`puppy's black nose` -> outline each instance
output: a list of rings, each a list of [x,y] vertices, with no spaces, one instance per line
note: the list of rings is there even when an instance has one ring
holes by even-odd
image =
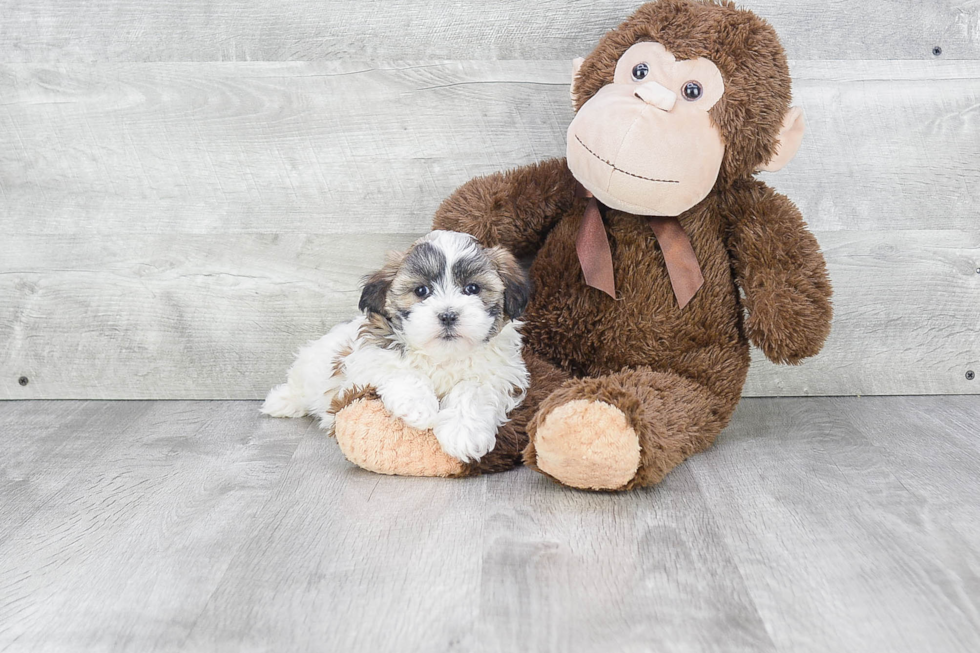
[[[458,319],[458,314],[453,311],[446,311],[438,315],[438,318],[443,325],[447,327],[454,326]]]

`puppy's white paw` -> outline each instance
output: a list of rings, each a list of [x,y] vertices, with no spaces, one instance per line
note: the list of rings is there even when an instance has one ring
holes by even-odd
[[[300,417],[306,414],[302,400],[286,382],[273,388],[269,393],[260,410],[261,413],[274,417]]]
[[[434,427],[439,411],[439,402],[434,393],[400,393],[388,393],[382,396],[382,400],[386,408],[393,416],[402,420],[407,425],[418,430],[426,430]]]
[[[442,410],[434,427],[434,433],[442,448],[447,454],[464,462],[476,462],[493,449],[496,443],[496,425],[492,423],[478,422],[468,418],[455,408]]]

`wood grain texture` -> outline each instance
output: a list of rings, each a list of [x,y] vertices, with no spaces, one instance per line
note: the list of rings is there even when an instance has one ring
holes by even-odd
[[[438,203],[469,178],[564,154],[566,129],[573,115],[568,98],[569,68],[561,62],[509,62],[161,64],[48,65],[0,65],[0,227],[6,233],[344,233],[415,232],[427,229]],[[815,229],[976,229],[980,199],[980,128],[980,62],[831,62],[794,62],[796,101],[806,110],[809,127],[799,157],[783,171],[763,177],[794,200]]]
[[[483,3],[419,3],[397,0],[379,3],[350,0],[286,0],[274,3],[256,3],[233,0],[3,0],[0,4],[0,60],[18,62],[317,60],[336,58],[571,59],[589,52],[602,34],[624,20],[641,2],[618,0],[583,2],[499,0]],[[931,59],[933,46],[942,46],[944,58],[975,59],[980,53],[977,35],[980,10],[971,0],[939,0],[908,2],[902,0],[828,1],[817,4],[785,0],[747,0],[741,3],[775,25],[791,57],[819,59]]]
[[[753,364],[743,393],[747,396],[980,393],[980,382],[967,379],[967,370],[980,370],[980,230],[966,231],[927,231],[871,232],[829,231],[816,234],[825,254],[834,290],[834,319],[831,333],[821,353],[797,366],[778,366],[766,361],[759,350],[753,349]]]
[[[616,495],[571,491],[527,470],[487,478],[488,498],[485,517],[481,587],[481,614],[470,650],[515,651],[776,651],[727,547],[719,546],[722,537],[690,469],[680,468],[655,490]]]
[[[166,402],[61,404],[6,403],[0,409],[5,451],[0,473],[3,483],[31,489],[4,495],[0,523],[18,522],[0,540],[0,649],[9,650],[176,650],[206,602],[293,453],[302,434],[313,426],[303,421],[258,420],[257,405],[244,403],[196,404]],[[42,423],[67,413],[72,416],[55,429],[46,428]]]
[[[83,236],[24,236],[7,238],[0,247],[0,398],[262,398],[273,384],[281,382],[297,348],[356,313],[358,279],[381,264],[385,249],[405,247],[417,234],[342,236],[244,234],[219,238],[204,235],[95,237]],[[835,289],[835,323],[824,352],[800,366],[775,366],[757,354],[744,392],[748,396],[980,393],[980,381],[966,379],[966,370],[980,371],[980,277],[975,268],[980,256],[980,236],[977,232],[933,231],[870,232],[834,231],[816,233],[825,251]],[[26,387],[16,382],[22,374],[31,380]]]
[[[558,62],[501,62],[184,64],[0,65],[0,231],[0,398],[258,398],[281,377],[296,347],[352,313],[359,277],[379,264],[383,249],[401,247],[427,228],[438,202],[468,178],[562,153],[570,112],[567,97],[568,70]],[[809,132],[798,160],[765,180],[795,200],[827,251],[836,290],[836,325],[825,353],[799,368],[775,367],[757,360],[745,392],[749,395],[864,394],[979,392],[980,381],[966,381],[968,368],[980,373],[978,216],[980,63],[974,62],[794,62],[797,98],[809,114]],[[21,374],[32,380],[25,388],[16,384]]]
[[[318,64],[156,64],[73,66],[0,66],[0,86],[8,103],[0,112],[0,209],[5,231],[16,233],[119,232],[168,233],[172,231],[203,233],[270,232],[336,233],[406,232],[427,230],[438,202],[469,177],[564,153],[564,133],[572,114],[568,98],[569,71],[565,65],[512,62],[399,63],[388,65],[343,62]]]
[[[38,411],[38,403],[4,403],[2,414],[3,471],[0,475],[0,494],[3,498],[3,518],[0,522],[0,545],[4,542],[42,507],[50,502],[67,488],[88,465],[97,464],[108,452],[128,425],[146,414],[150,405],[143,402],[128,402],[124,404],[108,404],[104,402],[72,402],[46,405],[46,409]]]
[[[324,651],[469,650],[469,634],[478,621],[481,574],[480,546],[487,498],[484,478],[458,481],[379,476],[355,467],[345,460],[334,442],[321,433],[310,432],[300,445],[288,471],[252,527],[253,536],[241,548],[191,630],[185,646],[190,650],[257,650],[289,642],[284,648],[295,651]]]
[[[974,513],[980,485],[975,474],[963,475],[964,467],[975,468],[978,452],[975,434],[980,405],[976,398],[952,397],[932,400],[921,398],[884,398],[747,401],[741,405],[734,421],[710,453],[693,458],[691,468],[773,640],[781,651],[968,651],[980,646],[980,541]],[[949,420],[965,410],[972,424]]]
[[[527,469],[462,481],[378,476],[353,467],[310,421],[261,418],[255,402],[0,402],[0,427],[5,447],[0,473],[5,493],[19,484],[40,490],[7,494],[0,504],[0,524],[17,523],[0,537],[0,650],[227,651],[567,651],[571,653],[654,650],[677,653],[715,651],[972,653],[980,647],[980,446],[975,436],[980,402],[973,396],[745,399],[714,447],[674,471],[656,488],[623,494],[595,494],[563,488]]]
[[[34,397],[156,398],[260,398],[269,383],[281,377],[299,346],[356,314],[360,277],[381,265],[386,248],[402,249],[415,237],[396,234],[342,237],[268,234],[214,237],[210,235],[86,237],[13,236],[0,243],[0,259],[7,268],[0,270],[0,368],[4,382],[0,398],[17,398],[18,389]],[[21,375],[31,380],[27,387],[17,384]]]

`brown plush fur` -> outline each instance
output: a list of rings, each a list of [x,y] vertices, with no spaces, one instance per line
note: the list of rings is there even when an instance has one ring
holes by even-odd
[[[790,80],[783,51],[773,30],[764,21],[727,3],[662,0],[645,5],[603,39],[583,64],[576,78],[577,107],[612,79],[617,58],[636,41],[648,39],[662,43],[680,59],[703,56],[715,62],[725,78],[725,95],[710,112],[727,145],[721,173],[709,197],[678,217],[698,257],[706,281],[686,309],[678,309],[658,244],[644,218],[610,209],[606,212],[606,227],[612,251],[618,300],[584,284],[574,245],[586,202],[575,198],[575,182],[562,158],[472,180],[456,191],[437,211],[433,228],[471,232],[485,245],[503,245],[520,257],[535,257],[530,271],[535,291],[523,320],[528,362],[532,370],[531,393],[502,432],[492,470],[516,463],[512,447],[528,441],[523,460],[537,470],[534,435],[553,410],[575,400],[602,401],[621,410],[640,443],[640,464],[634,476],[615,490],[656,484],[678,463],[709,446],[727,423],[740,397],[749,364],[749,340],[775,362],[795,363],[819,351],[830,329],[831,290],[822,255],[793,203],[750,176],[773,156],[783,116],[789,106]],[[482,463],[466,473],[486,471]]]
[[[752,173],[772,157],[783,117],[789,108],[791,93],[791,81],[785,54],[775,32],[767,22],[750,12],[738,9],[734,3],[686,0],[662,0],[643,5],[634,14],[615,29],[606,33],[592,53],[586,57],[575,79],[575,108],[579,108],[603,86],[612,80],[617,61],[628,48],[639,41],[654,41],[663,45],[678,59],[707,58],[717,66],[725,81],[725,95],[710,111],[710,116],[721,132],[727,148],[717,185],[727,185]]]

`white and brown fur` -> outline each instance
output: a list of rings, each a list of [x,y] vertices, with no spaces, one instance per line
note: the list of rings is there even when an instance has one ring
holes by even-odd
[[[528,374],[521,356],[520,316],[528,301],[529,288],[526,274],[505,248],[483,248],[472,236],[458,232],[434,231],[415,242],[406,253],[389,256],[386,266],[366,279],[358,306],[364,315],[334,327],[328,334],[302,348],[288,373],[287,382],[271,390],[261,409],[264,414],[281,417],[318,416],[324,429],[333,428],[332,402],[337,396],[353,389],[373,388],[391,414],[415,429],[432,429],[445,452],[465,462],[478,460],[495,446],[497,429],[507,421],[507,414],[521,403],[528,384]]]

